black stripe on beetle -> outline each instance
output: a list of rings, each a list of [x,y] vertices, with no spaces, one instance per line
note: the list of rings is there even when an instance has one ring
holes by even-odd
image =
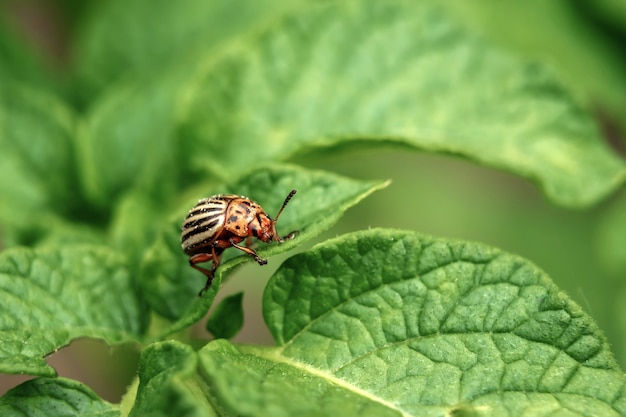
[[[191,237],[196,235],[202,233],[206,232],[216,227],[220,223],[220,219],[216,219],[211,222],[207,224],[199,225],[194,226],[186,230],[182,235],[182,240],[183,242]]]
[[[202,217],[195,218],[194,220],[187,220],[184,224],[184,229],[191,229],[200,226],[202,226],[207,223],[216,223],[208,227],[213,227],[219,223],[221,215],[219,214],[214,214],[214,215]]]

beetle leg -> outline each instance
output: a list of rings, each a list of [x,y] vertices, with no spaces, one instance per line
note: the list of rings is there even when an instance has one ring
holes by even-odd
[[[189,258],[189,262],[190,266],[199,271],[203,273],[207,278],[205,285],[202,290],[198,294],[198,296],[202,296],[203,293],[210,287],[216,271],[220,263],[221,256],[215,253],[215,247],[212,246],[211,253],[200,253],[193,256]],[[200,263],[208,262],[209,261],[213,261],[211,270],[198,265]]]
[[[264,259],[258,256],[256,252],[252,249],[247,247],[238,245],[232,238],[228,240],[232,246],[248,254],[254,258],[256,260],[259,265],[263,265],[267,264],[267,260]]]

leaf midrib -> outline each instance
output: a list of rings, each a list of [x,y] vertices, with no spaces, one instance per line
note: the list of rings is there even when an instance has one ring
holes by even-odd
[[[276,354],[271,353],[271,350],[255,350],[254,355],[270,361],[277,362],[287,365],[304,372],[327,381],[339,387],[347,390],[390,409],[397,411],[404,417],[412,417],[415,415],[405,411],[397,405],[356,386],[342,379],[327,371],[324,371],[302,362],[296,361],[281,354],[280,350],[276,350]],[[559,396],[567,396],[582,397],[602,404],[606,404],[619,415],[620,411],[615,406],[614,401],[608,402],[583,392],[566,392],[560,391],[556,392],[537,389],[530,394],[545,394],[551,396],[560,403]],[[529,394],[530,391],[520,390],[496,390],[482,393],[481,395],[472,399],[473,400],[493,394],[512,393]],[[430,405],[441,407],[454,407],[454,404],[432,404]],[[578,369],[584,365],[578,363]],[[459,397],[457,400],[459,403],[462,401]]]
[[[337,377],[331,373],[319,369],[298,361],[291,359],[280,354],[279,350],[277,354],[268,354],[269,351],[264,350],[262,351],[255,351],[255,355],[256,355],[272,362],[279,362],[327,381],[342,388],[359,395],[372,401],[399,412],[404,417],[412,417],[412,415],[407,413],[396,405],[382,398],[373,395],[369,392],[349,383],[342,379]]]

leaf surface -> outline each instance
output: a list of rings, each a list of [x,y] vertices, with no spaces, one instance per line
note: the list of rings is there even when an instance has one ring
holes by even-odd
[[[199,354],[204,377],[208,385],[214,388],[215,396],[221,407],[232,415],[267,416],[321,416],[338,415],[345,416],[382,417],[401,416],[400,412],[388,404],[384,404],[353,387],[347,387],[339,380],[317,372],[313,368],[302,367],[298,364],[285,362],[283,358],[277,358],[259,348],[250,350],[237,347],[224,340],[217,340],[207,345]]]
[[[111,344],[138,340],[145,325],[145,314],[134,293],[128,272],[122,258],[114,252],[103,247],[67,246],[65,247],[36,249],[14,248],[0,254],[0,303],[3,307],[3,314],[0,323],[0,372],[50,376],[55,375],[55,371],[45,362],[44,357],[80,337],[100,338]]]
[[[617,21],[626,17],[626,8],[622,2],[600,0],[589,4],[578,4],[561,0],[549,2],[536,1],[520,2],[506,0],[498,3],[483,1],[474,2],[470,8],[467,3],[450,1],[446,3],[449,9],[456,10],[458,17],[469,22],[473,29],[485,33],[497,42],[511,47],[528,56],[534,57],[553,66],[570,85],[570,89],[583,98],[596,112],[606,113],[625,129],[626,125],[620,116],[626,107],[626,61],[617,36],[614,40],[607,36],[607,22],[601,22],[599,18]],[[531,26],[535,30],[526,30]],[[622,31],[625,25],[621,22]]]
[[[207,65],[188,83],[186,105],[182,108],[180,132],[182,153],[190,156],[192,169],[209,171],[224,176],[266,161],[286,159],[313,149],[332,148],[349,144],[370,145],[399,144],[424,151],[459,155],[486,165],[509,171],[538,183],[548,197],[563,205],[578,206],[590,204],[614,190],[626,177],[626,165],[607,148],[594,121],[548,67],[507,53],[475,35],[432,1],[347,1],[314,3],[299,8],[217,60],[213,56],[207,57]]]
[[[38,416],[55,417],[119,417],[120,413],[118,407],[101,399],[89,388],[79,382],[63,378],[37,378],[26,382],[10,390],[0,398],[0,414],[4,416],[15,416],[34,417]]]
[[[336,399],[340,392],[350,401],[330,401],[333,415],[360,415],[349,410],[355,395],[363,405],[386,415],[425,416],[464,414],[485,416],[550,415],[623,415],[626,410],[626,378],[612,357],[608,344],[594,322],[538,269],[525,260],[480,244],[439,240],[408,232],[377,229],[341,236],[288,259],[269,282],[264,298],[264,316],[278,343],[278,348],[235,347],[224,342],[212,343],[200,352],[201,362],[216,394],[231,412],[252,415],[293,415],[294,410],[309,410],[309,415],[324,415],[330,408],[321,398]],[[290,400],[281,402],[278,398],[286,391]]]
[[[271,279],[264,295],[264,316],[277,341],[278,347],[236,345],[222,339],[210,342],[198,352],[177,342],[160,342],[149,346],[142,356],[135,414],[154,411],[187,415],[308,416],[332,415],[353,416],[438,416],[445,415],[508,416],[528,415],[539,416],[620,416],[626,411],[626,377],[616,364],[605,339],[591,319],[532,264],[520,258],[480,244],[436,239],[405,231],[376,229],[338,237],[288,259]]]

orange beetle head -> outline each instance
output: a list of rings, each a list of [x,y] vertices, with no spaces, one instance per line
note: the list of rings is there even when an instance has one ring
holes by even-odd
[[[258,214],[257,215],[257,220],[253,223],[258,223],[257,227],[251,227],[254,235],[260,240],[267,243],[273,240],[280,241],[276,231],[276,221],[271,219],[268,215],[263,212]]]
[[[253,222],[258,224],[251,228],[253,233],[259,240],[267,243],[271,241],[284,242],[284,239],[276,232],[276,225],[277,221],[285,207],[291,199],[296,194],[296,190],[292,190],[286,198],[283,203],[274,220],[273,220],[261,209],[257,214],[257,219]]]

